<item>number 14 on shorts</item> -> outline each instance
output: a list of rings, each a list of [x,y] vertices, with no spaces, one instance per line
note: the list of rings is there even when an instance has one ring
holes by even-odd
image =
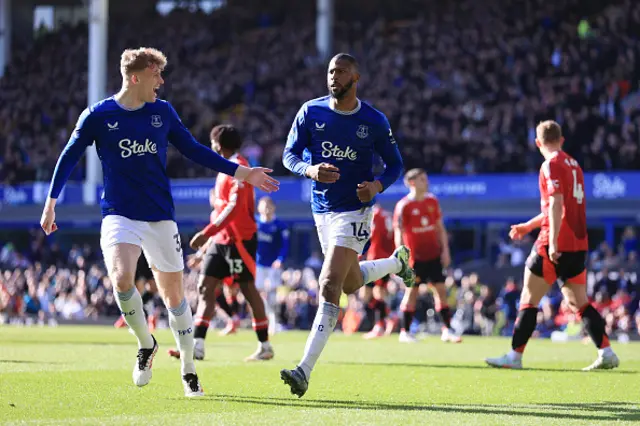
[[[354,222],[351,223],[351,224],[353,232],[353,236],[359,238],[359,239],[364,238],[364,239],[369,238],[369,232],[364,228],[365,223],[363,222],[358,223]]]

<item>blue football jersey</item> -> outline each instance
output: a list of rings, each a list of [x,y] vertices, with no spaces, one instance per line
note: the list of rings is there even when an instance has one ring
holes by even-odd
[[[283,164],[294,173],[304,177],[308,166],[323,163],[334,164],[340,170],[340,178],[336,183],[327,184],[314,181],[312,187],[312,209],[314,213],[354,211],[375,204],[375,199],[367,203],[362,203],[357,196],[357,185],[365,181],[373,181],[375,159],[379,156],[385,164],[385,170],[379,178],[384,190],[399,178],[403,169],[402,159],[388,121],[384,114],[366,103],[359,101],[355,110],[347,112],[332,109],[329,96],[307,101],[296,115],[289,134],[283,157]]]
[[[238,165],[225,159],[195,140],[169,103],[159,99],[134,110],[126,109],[111,97],[90,106],[80,115],[75,129],[57,163],[49,193],[50,197],[57,198],[72,170],[88,146],[95,142],[98,155],[101,160],[104,180],[104,191],[100,200],[102,215],[121,215],[133,220],[149,221],[174,220],[174,206],[169,179],[166,172],[167,149],[170,141],[183,155],[205,166],[229,175],[234,175]]]
[[[264,222],[258,216],[257,245],[257,254],[256,261],[259,266],[271,267],[275,260],[285,261],[288,253],[289,245],[289,231],[284,223],[277,218],[269,222]]]

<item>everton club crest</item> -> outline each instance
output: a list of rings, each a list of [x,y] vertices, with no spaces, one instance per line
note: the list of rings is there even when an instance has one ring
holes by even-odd
[[[359,125],[356,135],[361,139],[365,139],[368,135],[368,126],[364,125]]]

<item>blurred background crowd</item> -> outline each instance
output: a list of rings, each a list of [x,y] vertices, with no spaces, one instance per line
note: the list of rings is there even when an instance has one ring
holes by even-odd
[[[424,167],[428,173],[456,174],[537,172],[542,159],[535,148],[535,125],[542,119],[553,118],[562,125],[567,149],[587,171],[640,170],[640,2],[632,0],[497,0],[444,2],[436,0],[354,0],[336,3],[335,51],[350,51],[360,60],[363,76],[358,93],[388,116],[408,167]],[[280,159],[292,119],[303,101],[326,94],[326,62],[318,60],[315,42],[315,2],[241,0],[210,14],[177,9],[166,15],[150,14],[142,26],[138,20],[111,22],[109,32],[109,93],[119,88],[119,53],[126,47],[149,45],[162,49],[170,59],[161,96],[170,100],[196,138],[205,145],[213,123],[231,122],[241,129],[245,138],[243,153],[251,162],[273,168],[276,175],[286,175]],[[33,42],[15,49],[0,86],[0,185],[50,180],[55,162],[87,101],[87,25],[82,24],[41,31]],[[107,318],[114,321],[119,314],[97,243],[85,243],[63,248],[34,228],[26,250],[9,241],[0,241],[0,322],[54,325],[61,321]],[[489,335],[510,333],[517,314],[523,265],[532,244],[495,240],[492,268],[518,272],[497,280],[464,268],[448,270],[449,305],[456,308],[453,323],[458,332]],[[604,242],[589,255],[589,294],[606,320],[608,332],[620,338],[639,335],[640,321],[638,278],[638,241],[634,228],[628,228],[612,248]],[[279,330],[310,327],[317,308],[317,278],[322,259],[316,252],[303,264],[287,264],[280,283],[273,283],[267,294]],[[556,286],[541,303],[536,336],[579,339],[581,331]],[[422,289],[413,327],[422,332],[439,332],[439,322],[428,287]],[[212,177],[211,173],[171,150],[166,167],[171,178]],[[366,301],[356,295],[341,301],[345,313],[357,313],[357,330],[368,331],[376,320]],[[388,285],[389,320],[394,328],[404,286],[392,280]],[[195,304],[197,271],[186,270],[185,281],[190,303]],[[149,312],[163,313],[159,297],[147,297]],[[70,179],[82,181],[86,169],[80,164]],[[141,276],[138,285],[151,291],[154,285]],[[247,309],[239,294],[240,316],[247,318]]]
[[[567,141],[566,148],[587,170],[640,169],[639,49],[640,3],[632,0],[556,0],[501,0],[441,2],[436,0],[411,0],[396,2],[356,0],[336,3],[335,50],[351,51],[360,61],[363,73],[360,95],[388,116],[402,148],[407,167],[423,167],[434,173],[461,174],[537,171],[541,160],[534,146],[534,127],[539,120],[553,118],[562,124]],[[109,93],[119,88],[118,54],[127,46],[152,45],[165,51],[169,59],[162,96],[171,100],[186,124],[202,143],[208,144],[208,133],[214,122],[231,121],[245,133],[244,153],[252,163],[272,167],[278,175],[286,174],[280,159],[292,119],[303,101],[326,94],[326,62],[316,59],[314,2],[282,0],[272,2],[238,1],[211,14],[177,10],[165,16],[150,16],[143,27],[135,20],[113,23],[109,35]],[[49,180],[58,155],[86,102],[87,28],[84,24],[43,33],[33,44],[16,49],[0,87],[0,183]],[[170,178],[211,176],[209,172],[172,151],[167,165]],[[73,179],[81,180],[85,168],[77,167]]]
[[[35,228],[31,249],[21,253],[8,241],[0,251],[0,323],[55,325],[62,320],[97,320],[105,316],[113,323],[120,313],[113,297],[113,289],[104,267],[98,247],[90,244],[72,246],[70,250],[63,252],[57,244],[48,244],[42,233]],[[454,268],[448,269],[446,281],[449,305],[455,310],[451,325],[461,334],[510,335],[518,312],[522,270],[531,243],[515,246],[503,241],[496,241],[495,269],[509,271],[503,281],[497,281],[494,274],[489,275],[489,282],[473,271]],[[623,339],[629,337],[636,338],[640,329],[640,290],[638,282],[638,240],[633,228],[627,228],[618,248],[612,248],[603,242],[589,256],[589,294],[595,306],[605,317],[609,334]],[[264,295],[270,306],[276,331],[310,328],[317,309],[318,281],[322,260],[320,253],[314,252],[303,265],[287,265],[282,272],[280,283],[269,283]],[[563,300],[559,288],[555,285],[540,304],[536,337],[552,337],[553,332],[561,332],[575,337],[580,335],[580,323]],[[440,326],[430,289],[425,284],[421,288],[412,331],[438,335]],[[357,319],[345,331],[369,331],[378,319],[375,312],[361,296],[357,294],[342,298],[343,313]],[[149,315],[158,315],[160,325],[166,314],[151,277],[139,266],[137,285],[143,295]],[[401,281],[392,278],[387,284],[386,302],[389,309],[386,321],[390,330],[398,330],[399,308],[405,288]],[[237,320],[248,326],[251,318],[248,306],[239,291],[224,287],[229,302],[235,301],[239,307]],[[187,269],[185,275],[187,298],[195,310],[197,299],[196,287],[198,270]],[[222,327],[228,318],[219,310],[216,324]]]

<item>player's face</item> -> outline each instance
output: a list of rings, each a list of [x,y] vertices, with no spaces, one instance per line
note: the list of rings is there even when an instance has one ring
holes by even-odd
[[[343,98],[350,90],[354,90],[354,86],[357,82],[359,78],[359,74],[353,70],[353,67],[347,62],[343,60],[335,60],[335,59],[330,62],[328,69],[327,80],[328,89],[331,96],[337,99]]]
[[[275,213],[275,207],[274,203],[270,200],[264,200],[264,199],[259,202],[258,209],[259,214],[266,216],[270,216]]]
[[[221,147],[220,143],[216,140],[211,140],[211,146],[212,150],[219,154],[221,154],[222,147]]]
[[[410,182],[410,187],[414,188],[417,192],[426,192],[428,189],[428,180],[426,174],[421,174],[417,176],[411,181]]]
[[[138,77],[139,82],[138,84],[141,100],[145,102],[155,102],[157,95],[157,90],[165,83],[161,75],[162,71],[158,66],[152,65],[139,74]]]

